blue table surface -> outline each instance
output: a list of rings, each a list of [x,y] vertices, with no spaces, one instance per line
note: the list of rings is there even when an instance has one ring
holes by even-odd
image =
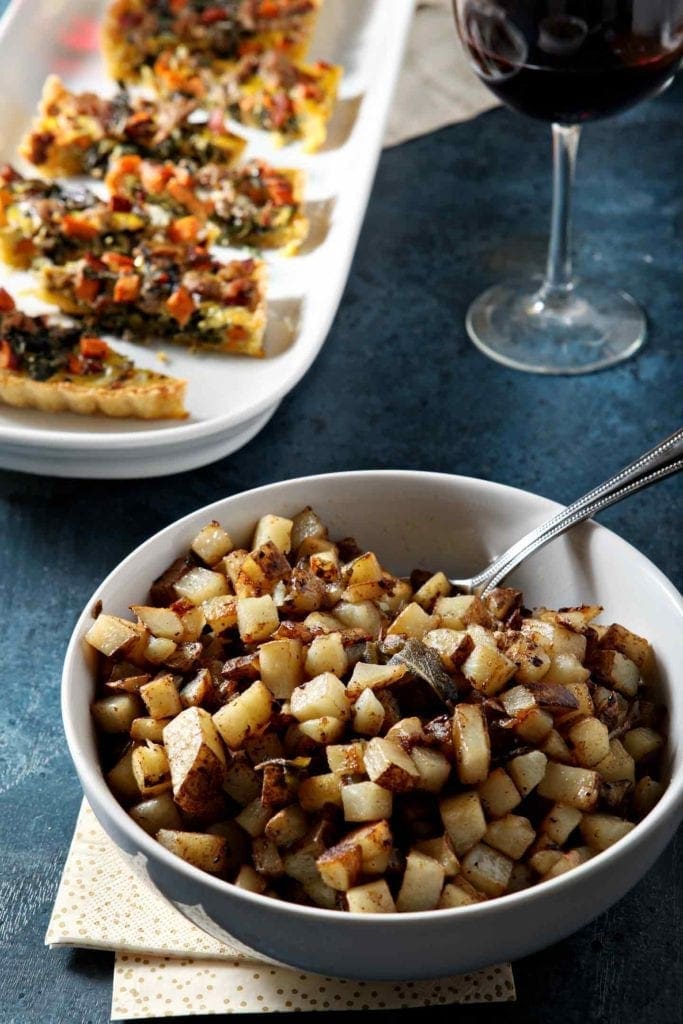
[[[97,583],[138,543],[180,516],[212,500],[280,478],[352,468],[418,468],[486,477],[567,502],[681,424],[681,317],[683,310],[683,188],[683,80],[667,93],[613,120],[590,125],[582,145],[576,197],[576,250],[582,273],[612,279],[639,299],[649,311],[650,337],[641,355],[617,368],[584,378],[547,378],[518,374],[488,361],[468,342],[463,325],[468,300],[507,271],[542,265],[548,215],[550,176],[547,127],[500,110],[384,152],[350,278],[328,341],[315,364],[260,435],[243,450],[213,466],[158,481],[75,482],[0,472],[2,606],[6,624],[0,669],[3,698],[0,737],[0,1023],[100,1022],[108,1019],[113,957],[108,953],[44,949],[43,938],[81,797],[65,746],[59,714],[59,676],[65,647],[76,617]],[[674,1024],[682,1016],[681,911],[683,892],[679,837],[629,896],[578,934],[515,965],[519,1005],[459,1009],[459,1021]],[[600,519],[648,555],[680,588],[683,577],[680,477],[669,480],[603,514]],[[420,1012],[444,1018],[452,1009],[434,1008]]]

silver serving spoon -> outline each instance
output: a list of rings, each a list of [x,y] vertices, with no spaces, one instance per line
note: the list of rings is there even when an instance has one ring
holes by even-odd
[[[451,585],[462,593],[477,593],[483,596],[499,585],[510,572],[526,558],[577,524],[591,517],[603,509],[665,477],[683,469],[683,428],[681,428],[613,476],[556,514],[546,522],[528,533],[473,578],[450,580]]]

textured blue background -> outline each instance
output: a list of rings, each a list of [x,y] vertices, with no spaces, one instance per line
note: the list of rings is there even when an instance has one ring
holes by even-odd
[[[509,269],[543,264],[550,179],[548,129],[501,110],[384,153],[351,275],[338,316],[320,358],[259,437],[239,453],[212,467],[160,481],[86,482],[43,479],[0,471],[0,582],[4,620],[0,681],[3,695],[0,737],[0,1023],[65,1024],[108,1020],[112,955],[82,951],[46,951],[42,941],[80,799],[60,725],[58,687],[63,652],[77,614],[100,579],[135,545],[176,518],[214,499],[276,479],[347,468],[391,467],[441,470],[494,479],[566,502],[681,424],[681,347],[683,186],[683,83],[621,118],[589,126],[581,152],[576,201],[576,238],[580,270],[587,275],[607,275],[640,299],[650,313],[651,337],[640,356],[618,368],[581,379],[541,378],[517,374],[486,360],[468,343],[462,322],[469,299]],[[617,906],[577,935],[516,965],[519,1006],[458,1010],[458,1020],[511,1022],[521,1013],[527,1022],[674,1024],[681,1012],[681,845],[673,844],[639,886]],[[650,556],[681,587],[681,478],[675,478],[603,514],[602,520]],[[434,1007],[429,1016],[451,1019],[453,1010]]]

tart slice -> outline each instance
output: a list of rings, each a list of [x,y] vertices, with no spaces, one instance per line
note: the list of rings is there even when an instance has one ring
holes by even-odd
[[[133,340],[160,338],[201,350],[262,356],[265,325],[265,265],[254,259],[221,263],[201,247],[151,242],[141,245],[131,256],[112,252],[100,256],[89,255],[60,267],[47,265],[41,269],[41,283],[44,298],[60,307],[64,312],[80,319],[96,332],[112,332]]]
[[[133,208],[138,205],[158,204],[173,221],[171,231],[175,233],[197,229],[208,220],[213,225],[216,241],[224,245],[246,245],[271,248],[285,247],[292,254],[307,236],[308,222],[303,212],[303,173],[299,170],[274,168],[259,159],[232,168],[210,163],[193,173],[187,168],[168,163],[162,164],[144,160],[137,155],[125,155],[112,164],[106,182],[115,202],[119,197]]]
[[[198,101],[179,96],[161,102],[138,96],[133,98],[123,89],[112,98],[104,98],[91,92],[75,93],[68,90],[57,76],[51,74],[45,82],[37,119],[20,145],[20,154],[48,177],[90,174],[101,177],[105,174],[110,158],[125,153],[135,153],[164,160],[183,161],[200,166],[208,162],[230,164],[238,160],[246,142],[228,130],[220,116],[197,118]]]
[[[321,61],[305,64],[293,61],[285,54],[276,51],[246,54],[237,63],[219,68],[207,66],[205,61],[181,48],[161,54],[154,66],[154,74],[150,80],[162,93],[183,95],[226,110],[233,119],[247,126],[273,132],[278,145],[301,140],[307,153],[319,149],[326,139],[328,123],[333,111],[343,71],[341,67]]]
[[[305,57],[322,0],[164,0],[112,0],[105,15],[102,37],[103,50],[111,76],[120,81],[137,81],[145,64],[152,64],[159,52],[184,44],[190,52],[203,54],[208,60],[234,60],[247,51],[279,50],[297,58]]]
[[[0,289],[0,400],[15,407],[36,409],[46,412],[67,412],[148,419],[185,418],[187,414],[184,408],[186,381],[135,367],[133,362],[115,351],[102,339],[85,334],[80,326],[57,324],[48,316],[28,316],[16,309],[13,299],[4,289]]]

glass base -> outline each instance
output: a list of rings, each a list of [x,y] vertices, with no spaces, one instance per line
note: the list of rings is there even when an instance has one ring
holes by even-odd
[[[608,367],[633,355],[643,345],[647,329],[645,313],[628,294],[591,283],[577,282],[569,292],[544,293],[540,280],[496,285],[478,297],[469,308],[466,324],[470,338],[479,349],[498,362],[515,369],[542,374],[583,374]]]

